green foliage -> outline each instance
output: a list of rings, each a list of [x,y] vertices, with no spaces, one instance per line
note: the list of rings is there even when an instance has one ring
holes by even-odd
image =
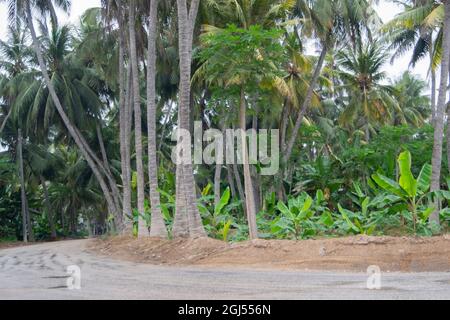
[[[313,237],[319,233],[321,226],[330,227],[333,223],[333,219],[329,210],[323,205],[326,203],[322,190],[317,191],[315,199],[314,199],[306,193],[303,193],[297,197],[291,197],[286,204],[280,201],[277,206],[278,215],[269,224],[271,234],[279,238],[286,238],[303,239]]]
[[[214,205],[214,196],[209,194],[212,187],[209,183],[202,192],[202,197],[199,202],[198,207],[202,216],[204,225],[206,230],[211,237],[220,239],[224,241],[228,241],[233,228],[236,228],[236,220],[232,215],[232,211],[241,205],[239,202],[230,203],[231,196],[231,192],[229,188],[224,191],[218,203]]]
[[[422,225],[426,223],[429,217],[435,208],[427,205],[426,198],[429,192],[431,179],[431,165],[425,164],[416,180],[411,171],[411,155],[409,151],[403,151],[398,158],[398,164],[400,173],[399,182],[394,181],[379,173],[372,175],[372,179],[384,190],[390,194],[395,195],[398,199],[393,199],[392,204],[398,203],[407,205],[413,223],[414,233],[417,229],[417,222]]]
[[[284,51],[279,41],[281,34],[281,30],[274,29],[268,30],[264,29],[260,26],[256,25],[251,26],[247,29],[238,28],[234,25],[229,25],[227,28],[213,31],[202,36],[202,46],[196,55],[202,64],[193,79],[202,79],[209,84],[214,84],[220,87],[245,87],[247,91],[256,90],[264,80],[271,79],[281,75],[281,64],[284,60]]]
[[[387,79],[384,66],[394,48],[393,59],[414,45],[413,63],[433,52],[433,68],[438,65],[442,51],[442,6],[431,4],[417,8],[413,5],[405,5],[406,11],[384,29],[392,31],[393,43],[378,33],[377,17],[370,1],[298,1],[288,0],[266,1],[220,1],[201,4],[193,50],[191,119],[202,120],[203,127],[224,129],[240,127],[236,107],[245,104],[248,114],[247,125],[260,129],[279,128],[283,136],[282,143],[290,140],[298,114],[304,115],[291,159],[276,177],[260,177],[260,163],[251,167],[255,193],[263,197],[257,220],[260,233],[264,238],[299,239],[328,236],[395,234],[431,235],[435,231],[428,221],[436,200],[440,200],[442,231],[448,231],[450,222],[450,180],[440,183],[445,190],[429,193],[434,129],[430,124],[431,101],[427,92],[427,83],[407,72],[397,79]],[[0,139],[1,147],[0,160],[0,238],[22,238],[21,201],[17,165],[17,132],[20,127],[24,135],[25,189],[31,211],[32,224],[37,239],[48,239],[51,233],[49,218],[54,217],[57,236],[84,236],[87,230],[96,235],[113,231],[113,221],[99,184],[81,153],[75,146],[59,116],[36,62],[28,31],[19,19],[8,30],[8,39],[0,42]],[[128,79],[129,63],[119,70],[118,11],[114,2],[102,1],[102,8],[89,9],[83,16],[79,26],[42,25],[40,45],[51,81],[68,117],[100,163],[104,164],[121,193],[123,186],[121,167],[121,117],[124,111],[118,72]],[[180,106],[178,99],[180,76],[176,10],[162,4],[158,21],[156,80],[157,99],[156,142],[161,210],[170,236],[176,213],[176,168],[171,159],[171,133],[179,126]],[[241,197],[242,175],[240,166],[225,179],[221,176],[220,187],[224,191],[216,205],[211,180],[215,167],[210,165],[194,165],[196,186],[204,186],[198,205],[208,236],[227,241],[248,240],[248,229]],[[309,42],[314,42],[327,54],[316,84],[311,85],[319,57],[306,53]],[[141,24],[147,17],[137,16],[138,63],[141,67],[148,36]],[[136,206],[137,177],[134,142],[130,149],[132,205]],[[142,107],[147,103],[145,73],[153,69],[142,67],[139,76]],[[128,213],[136,233],[139,213],[135,210]],[[142,217],[150,224],[150,207],[147,199]],[[104,138],[105,150],[101,149],[96,131],[97,125]],[[443,158],[443,177],[448,176],[447,157]],[[46,13],[45,0],[34,3]],[[148,129],[143,118],[143,142]],[[12,9],[22,11],[23,7],[11,5]],[[44,184],[48,189],[48,200],[44,191]],[[69,1],[55,1],[58,6]]]

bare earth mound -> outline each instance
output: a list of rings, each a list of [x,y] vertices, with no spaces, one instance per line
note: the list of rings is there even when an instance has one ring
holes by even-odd
[[[198,239],[184,240],[136,239],[129,237],[117,237],[104,240],[97,239],[89,245],[88,250],[103,255],[122,260],[159,265],[220,267],[234,267],[258,269],[317,270],[366,272],[368,266],[376,265],[386,272],[393,272],[397,271],[406,272],[450,272],[450,235],[440,237],[428,238],[414,238],[372,237],[360,236],[347,238],[300,241],[272,241],[258,240],[240,243],[230,244],[211,239]]]

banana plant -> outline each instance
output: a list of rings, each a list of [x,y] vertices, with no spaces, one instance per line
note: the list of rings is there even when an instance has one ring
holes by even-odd
[[[432,168],[429,164],[424,165],[417,179],[416,179],[411,171],[412,160],[410,151],[404,151],[399,156],[398,163],[400,174],[399,181],[397,182],[379,173],[372,175],[372,178],[376,183],[380,187],[387,192],[397,197],[393,199],[393,203],[400,203],[405,204],[407,209],[411,213],[415,232],[417,229],[417,222],[421,223],[426,222],[435,208],[426,206],[423,210],[424,201],[429,196]]]
[[[198,205],[199,210],[202,215],[204,225],[208,232],[212,237],[219,238],[224,241],[228,241],[229,235],[234,222],[234,220],[230,212],[240,204],[238,203],[230,203],[231,193],[229,187],[224,191],[219,202],[211,208],[210,203],[214,197],[208,195],[211,188],[210,184],[202,191],[202,198]]]
[[[292,235],[298,240],[306,236],[315,234],[314,227],[309,220],[313,217],[314,213],[311,209],[314,203],[314,201],[308,194],[304,193],[296,198],[289,199],[287,205],[281,201],[278,203],[277,208],[280,211],[281,215],[276,218],[272,223],[272,232],[276,234],[285,233],[289,235]]]
[[[342,218],[345,224],[347,232],[352,232],[357,234],[372,235],[375,230],[377,226],[376,221],[372,220],[369,213],[369,209],[371,205],[370,198],[366,197],[361,204],[361,212],[353,212],[349,210],[345,209],[338,203],[338,208]]]

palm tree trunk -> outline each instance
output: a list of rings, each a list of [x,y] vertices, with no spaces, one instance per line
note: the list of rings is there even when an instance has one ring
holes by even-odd
[[[158,0],[151,0],[148,30],[148,51],[147,74],[147,115],[148,137],[148,169],[150,189],[150,198],[152,217],[151,223],[150,236],[154,237],[167,238],[167,231],[160,207],[160,195],[158,189],[158,165],[157,156],[156,125],[156,44],[157,20]]]
[[[98,140],[103,161],[103,165],[105,169],[107,174],[106,176],[110,184],[113,196],[113,199],[117,208],[121,208],[120,197],[120,192],[115,181],[114,180],[114,176],[111,170],[106,150],[102,133],[102,129],[98,123],[96,127],[97,132],[97,136]],[[123,218],[120,214],[117,218],[118,219],[117,224],[118,226],[123,227]]]
[[[30,242],[34,242],[35,240],[34,234],[32,221],[31,217],[31,213],[29,207],[28,199],[25,196],[25,205],[26,209],[25,211],[27,215],[28,234],[28,239]]]
[[[283,106],[283,107],[280,126],[281,130],[280,134],[280,145],[283,151],[287,148],[286,142],[286,138],[287,130],[289,122],[289,105],[287,99],[285,99]]]
[[[222,164],[218,163],[217,162],[215,167],[214,182],[214,201],[216,207],[219,203],[221,198],[221,180]]]
[[[49,225],[51,233],[51,240],[56,240],[57,237],[55,224],[54,220],[54,216],[52,210],[49,197],[48,189],[46,183],[45,179],[41,174],[40,178],[44,193],[44,201],[46,214],[49,222]]]
[[[12,114],[13,109],[11,106],[10,108],[7,115],[6,116],[3,121],[1,126],[0,127],[0,135],[1,135],[3,131],[6,126],[7,122],[11,116]]]
[[[251,173],[249,159],[247,144],[246,125],[246,107],[245,94],[243,88],[241,88],[240,105],[240,126],[241,130],[242,152],[243,165],[244,179],[245,197],[247,217],[249,228],[249,233],[250,239],[258,239],[258,233],[256,219],[256,207]]]
[[[125,134],[124,132],[125,164],[125,172],[124,197],[125,201],[129,204],[129,210],[125,213],[131,216],[133,204],[132,203],[132,186],[131,182],[132,178],[131,150],[132,138],[133,106],[133,93],[131,75],[131,66],[127,70],[128,77],[127,75],[128,80],[127,87],[125,102],[124,126]]]
[[[303,104],[299,114],[297,118],[295,126],[293,130],[291,138],[290,138],[286,149],[284,153],[285,154],[283,163],[286,164],[289,160],[292,154],[293,148],[297,139],[300,128],[307,111],[310,107],[312,100],[315,88],[319,78],[328,50],[327,44],[323,44],[322,51],[318,61],[310,84]]]
[[[240,199],[242,203],[244,214],[247,215],[246,203],[246,199],[244,189],[240,175],[238,168],[236,164],[232,164],[234,176],[235,176],[237,187]]]
[[[232,197],[235,198],[237,197],[237,194],[232,171],[231,165],[227,164],[226,166],[227,172],[227,177],[228,183],[230,187]]]
[[[145,208],[144,204],[145,198],[145,177],[143,161],[142,127],[142,116],[140,96],[139,75],[138,61],[136,39],[136,34],[135,27],[136,23],[135,19],[136,9],[136,0],[131,0],[129,4],[129,22],[130,48],[130,59],[132,68],[133,100],[135,119],[135,141],[136,159],[137,181],[137,204],[139,215],[139,224],[138,233],[139,237],[144,237],[149,236],[148,229],[146,223],[142,217],[145,213]]]
[[[125,24],[125,20],[122,8],[120,2],[116,1],[118,9],[119,33],[119,89],[120,93],[119,104],[120,140],[121,166],[122,188],[123,186],[122,207],[123,231],[127,233],[131,231],[130,224],[131,220],[126,217],[132,215],[131,194],[131,162],[129,149],[130,145],[130,135],[128,131],[128,123],[132,121],[128,114],[129,104],[129,88],[128,84],[130,80],[131,69],[125,67],[126,55]]]
[[[445,16],[444,20],[443,43],[442,45],[443,49],[441,67],[441,72],[440,85],[437,106],[434,137],[434,143],[432,159],[432,174],[431,191],[434,192],[440,190],[441,167],[442,163],[443,135],[444,137],[444,116],[447,98],[448,73],[450,62],[450,0],[445,0]],[[430,217],[430,222],[440,224],[439,210],[435,210]]]
[[[188,12],[186,0],[177,0],[179,35],[180,80],[179,103],[179,123],[178,128],[182,130],[190,131],[190,120],[191,112],[190,108],[191,100],[191,73],[192,53],[193,35],[199,4],[199,0],[192,0],[189,12]],[[188,163],[177,164],[177,175],[176,214],[173,229],[173,233],[175,237],[202,237],[206,235],[197,205],[196,193],[192,162],[188,160]]]
[[[27,212],[27,204],[26,206],[27,199],[26,195],[24,175],[23,162],[23,149],[22,145],[23,143],[22,132],[20,128],[18,131],[18,145],[17,149],[18,155],[19,174],[21,189],[21,200],[22,222],[22,226],[23,240],[26,244],[28,241],[28,228],[32,226],[27,226],[27,216],[29,215]]]
[[[93,152],[89,147],[86,141],[80,135],[77,128],[72,124],[63,107],[57,95],[54,87],[50,79],[43,57],[33,24],[33,18],[32,16],[30,2],[26,1],[25,9],[26,11],[26,19],[32,38],[34,50],[37,56],[40,69],[55,106],[60,116],[70,135],[74,140],[79,149],[95,176],[104,194],[110,212],[116,217],[120,214],[119,210],[116,207],[113,199],[110,193],[110,191],[98,165],[92,157]]]
[[[436,73],[431,64],[431,104],[432,124],[434,124],[436,119]]]

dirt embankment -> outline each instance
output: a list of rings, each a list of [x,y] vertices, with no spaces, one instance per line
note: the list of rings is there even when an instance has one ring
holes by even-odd
[[[14,242],[0,242],[0,249],[7,249],[11,248],[20,247],[32,245],[35,243]]]
[[[300,241],[272,241],[258,240],[232,244],[210,239],[172,240],[146,239],[142,240],[129,237],[117,237],[104,240],[96,240],[90,244],[88,250],[103,255],[122,260],[160,265],[223,267],[235,267],[259,269],[316,270],[350,271],[365,272],[370,265],[378,265],[383,271],[420,272],[429,272],[433,271],[450,272],[450,235],[440,237],[428,238],[414,238],[372,237],[360,236],[347,238]]]

